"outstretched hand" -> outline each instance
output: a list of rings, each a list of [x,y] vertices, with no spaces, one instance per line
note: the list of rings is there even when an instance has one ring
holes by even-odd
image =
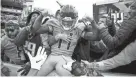
[[[40,70],[41,67],[45,60],[46,60],[47,56],[45,50],[45,48],[39,47],[37,54],[35,57],[31,57],[33,56],[28,52],[27,54],[30,60],[31,66],[31,68],[35,69]]]
[[[87,16],[85,16],[81,19],[84,24],[87,25],[91,25],[93,29],[97,29],[98,26],[95,21],[92,17],[85,15]]]

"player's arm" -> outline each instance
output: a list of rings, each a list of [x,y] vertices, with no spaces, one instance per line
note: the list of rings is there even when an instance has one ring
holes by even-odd
[[[41,25],[41,27],[36,32],[37,34],[44,34],[44,33],[48,33],[49,32],[49,33],[52,33],[53,32],[53,26],[54,26],[54,19],[50,19],[50,20],[48,20],[45,24],[41,25],[41,22],[40,22],[42,18],[39,18],[40,19],[35,21],[35,23],[38,22],[39,24],[38,25]],[[40,20],[40,21],[39,21]],[[40,23],[39,22],[40,22]]]
[[[45,24],[41,26],[36,32],[38,34],[42,34],[47,33],[52,31],[52,27],[47,25],[48,24]],[[50,29],[50,27],[51,27],[51,28]]]
[[[27,38],[29,34],[29,30],[28,32],[29,27],[24,27],[21,29],[20,30],[15,39],[14,38],[14,43],[18,46],[20,46],[24,44],[27,39]]]
[[[30,28],[30,32],[33,33],[35,33],[41,26],[42,20],[44,16],[43,16],[41,12],[40,14],[37,18],[34,23]]]
[[[59,40],[56,40],[55,36],[51,36],[53,35],[49,36],[48,40],[48,44],[51,46],[57,42]]]
[[[33,25],[32,26],[31,28],[30,26],[30,31],[31,33],[35,33],[42,25],[42,21],[43,17],[45,17],[49,15],[48,12],[49,11],[42,11],[35,21]]]

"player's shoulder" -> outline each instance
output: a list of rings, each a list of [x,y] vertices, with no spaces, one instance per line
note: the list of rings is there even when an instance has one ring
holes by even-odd
[[[85,25],[84,23],[77,23],[76,25],[76,29],[77,28],[81,30],[84,30],[86,26]]]
[[[59,21],[55,18],[52,18],[50,19],[45,23],[49,26],[54,26],[55,27],[60,25]]]

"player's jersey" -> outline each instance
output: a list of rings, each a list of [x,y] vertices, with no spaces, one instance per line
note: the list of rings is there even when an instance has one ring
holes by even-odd
[[[31,34],[30,36],[29,27],[26,27],[22,29],[21,30],[18,34],[16,38],[16,43],[18,46],[22,46],[22,44],[26,53],[27,51],[31,53],[33,57],[34,56],[35,56],[37,51],[40,45],[41,47],[42,45],[41,38],[39,34],[36,34],[32,36]]]
[[[63,40],[59,40],[58,42],[51,46],[51,49],[52,53],[50,54],[55,55],[61,55],[72,56],[74,50],[76,45],[77,45],[77,42],[81,35],[83,30],[84,30],[84,26],[85,28],[84,24],[81,23],[76,25],[73,29],[69,30],[64,30],[58,20],[54,19],[50,19],[47,23],[48,27],[49,25],[49,29],[53,34],[53,36],[57,35],[59,33],[64,33],[72,37],[71,41],[69,42],[67,42]]]

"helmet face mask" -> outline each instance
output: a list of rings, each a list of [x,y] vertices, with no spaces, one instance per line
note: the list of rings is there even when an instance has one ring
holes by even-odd
[[[64,29],[64,30],[68,30],[72,29],[75,25],[77,21],[78,17],[78,14],[76,10],[73,6],[69,5],[65,5],[67,6],[63,6],[60,11],[60,16],[59,20],[61,24]]]
[[[63,18],[60,20],[61,24],[65,30],[69,30],[73,28],[75,26],[76,20],[77,19],[71,19],[71,17],[67,17]]]

